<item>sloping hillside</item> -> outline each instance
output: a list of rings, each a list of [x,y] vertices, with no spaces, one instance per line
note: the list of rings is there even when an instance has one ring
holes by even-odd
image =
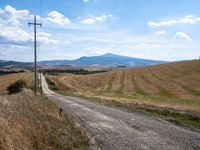
[[[109,97],[120,100],[126,100],[138,102],[145,102],[145,103],[162,105],[172,107],[178,107],[181,109],[186,107],[190,109],[200,110],[200,60],[191,61],[179,62],[168,64],[132,69],[121,69],[113,71],[108,73],[104,73],[91,75],[64,75],[54,76],[54,80],[52,77],[52,81],[55,81],[57,86],[58,87],[65,92],[80,95],[88,96]]]

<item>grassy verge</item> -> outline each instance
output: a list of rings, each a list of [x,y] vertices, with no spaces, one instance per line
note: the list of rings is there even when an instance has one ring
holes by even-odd
[[[31,90],[25,90],[20,93],[7,96],[0,96],[0,149],[53,149],[79,149],[83,150],[85,149],[89,149],[89,142],[88,138],[84,135],[82,131],[76,128],[75,126],[65,114],[59,117],[59,108],[44,96],[35,96]]]

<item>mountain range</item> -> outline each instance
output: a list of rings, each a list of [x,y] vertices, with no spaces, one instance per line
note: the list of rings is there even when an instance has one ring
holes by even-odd
[[[110,67],[123,66],[129,67],[144,66],[159,64],[168,63],[165,61],[152,60],[146,59],[136,58],[124,56],[114,54],[110,53],[106,53],[106,54],[98,56],[92,56],[88,57],[84,56],[74,60],[58,60],[44,61],[40,61],[39,64],[48,65],[66,65],[83,66],[106,66]]]
[[[123,66],[130,67],[145,66],[159,64],[168,63],[165,61],[154,60],[146,59],[136,58],[118,55],[110,53],[106,53],[106,54],[98,56],[92,56],[88,57],[84,56],[74,60],[57,60],[43,61],[39,61],[38,64],[41,65],[48,65],[52,66],[65,65],[70,65],[83,67],[86,66],[101,66],[112,67]],[[19,66],[30,65],[31,63],[18,62],[14,61],[10,61],[0,60],[0,67],[12,65]]]

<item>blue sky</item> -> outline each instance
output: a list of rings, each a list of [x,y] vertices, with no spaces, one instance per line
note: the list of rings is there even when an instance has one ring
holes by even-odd
[[[83,56],[91,56],[100,55],[106,53],[113,53],[127,56],[151,59],[175,61],[176,60],[195,59],[200,56],[200,13],[199,8],[200,4],[200,0],[27,0],[0,0],[0,59],[6,60],[29,61],[33,61],[33,27],[28,28],[28,22],[33,21],[33,14],[37,15],[38,22],[42,23],[43,27],[38,29],[38,60],[65,59],[75,59]]]

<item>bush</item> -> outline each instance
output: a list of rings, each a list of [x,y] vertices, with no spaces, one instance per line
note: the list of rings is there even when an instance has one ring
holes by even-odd
[[[22,91],[22,89],[26,87],[26,82],[23,80],[19,80],[11,84],[7,87],[8,93],[8,94],[12,94],[17,93]]]

